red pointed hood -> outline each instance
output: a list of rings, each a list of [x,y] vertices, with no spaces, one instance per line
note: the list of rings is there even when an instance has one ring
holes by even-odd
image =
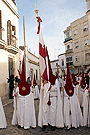
[[[48,59],[48,63],[49,71],[49,80],[52,86],[53,85],[54,85],[57,78],[54,74],[53,76],[53,74],[50,62],[48,51],[46,46],[46,51]]]
[[[74,85],[76,81],[76,85],[77,83],[76,78],[73,72],[72,77],[73,83]]]
[[[24,57],[23,56],[22,66],[22,70],[20,76],[20,82],[18,86],[19,88],[19,94],[23,96],[25,96],[29,94],[30,92],[30,85],[26,82],[25,69],[24,61]]]
[[[85,78],[84,75],[84,71],[82,71],[82,75],[81,84],[80,85],[82,89],[83,87],[83,90],[86,86]]]
[[[35,78],[35,73],[34,75],[33,86],[35,87],[37,84]]]
[[[73,96],[74,92],[74,88],[73,88],[70,76],[69,67],[67,63],[67,72],[66,81],[65,88],[66,92],[69,96]]]

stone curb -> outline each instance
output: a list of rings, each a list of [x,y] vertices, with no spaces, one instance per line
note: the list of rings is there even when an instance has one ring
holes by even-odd
[[[2,106],[5,106],[12,103],[14,101],[11,101],[7,103]]]

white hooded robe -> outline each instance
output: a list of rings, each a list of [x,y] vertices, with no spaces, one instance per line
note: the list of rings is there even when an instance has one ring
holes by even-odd
[[[60,128],[61,126],[61,128],[64,127],[63,117],[62,108],[62,102],[60,93],[59,84],[58,80],[56,78],[55,85],[52,85],[52,89],[51,87],[50,91],[48,91],[50,86],[50,83],[46,83],[43,87],[43,84],[41,85],[40,96],[39,110],[38,121],[38,126],[43,127],[41,126],[50,124],[51,126],[55,126]],[[49,99],[49,92],[50,94],[50,98],[51,104],[50,107],[47,103]]]
[[[14,110],[12,122],[12,125],[16,125],[17,124],[21,126],[22,128],[23,126],[25,130],[26,129],[30,128],[30,126],[32,127],[36,127],[36,120],[35,113],[34,102],[33,95],[32,91],[29,95],[23,96],[22,97],[19,93],[19,87],[16,88],[17,93],[17,97],[14,97]]]
[[[0,96],[0,128],[6,128],[7,124],[5,115],[2,103],[1,98]]]
[[[66,127],[71,128],[71,124],[73,128],[74,126],[76,128],[80,126],[80,125],[83,126],[83,120],[82,113],[80,108],[78,99],[75,93],[74,94],[73,96],[68,96],[64,88],[64,122]]]
[[[86,126],[90,127],[90,99],[89,94],[87,89],[86,88],[83,98],[83,112],[84,122],[84,126]],[[87,126],[87,124],[88,124],[88,125]]]

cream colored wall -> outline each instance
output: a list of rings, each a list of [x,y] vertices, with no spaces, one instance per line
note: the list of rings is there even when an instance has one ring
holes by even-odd
[[[8,76],[8,52],[4,50],[0,49],[0,84],[8,82],[7,81],[7,79],[6,79]]]
[[[0,96],[4,96],[7,95],[9,91],[9,86],[7,82],[7,78],[9,78],[9,72],[8,68],[9,70],[8,63],[8,57],[10,57],[14,59],[15,61],[15,70],[14,74],[16,77],[17,73],[17,69],[19,66],[18,67],[19,63],[19,59],[18,61],[19,57],[18,55],[20,54],[14,55],[15,54],[10,54],[10,53],[2,49],[0,49]],[[3,95],[4,93],[5,95]]]
[[[88,64],[87,63],[85,60],[85,53],[89,52],[90,54],[90,51],[87,45],[86,47],[84,41],[85,39],[89,39],[89,31],[83,31],[84,25],[88,24],[88,19],[86,14],[85,16],[84,16],[81,18],[71,23],[71,29],[72,27],[71,32],[71,33],[73,40],[73,58],[74,66],[79,66]],[[77,63],[75,60],[75,56],[78,56],[79,57],[79,61]],[[78,42],[79,47],[77,48],[75,48],[75,43]],[[74,31],[77,30],[77,35],[74,35]]]
[[[28,58],[29,59],[38,63],[39,61],[39,59],[33,55],[31,54],[27,51],[26,55],[27,57],[27,58],[26,62],[27,60],[26,64],[27,62],[26,67],[26,78],[30,76],[30,70],[32,67],[33,71],[33,75],[35,74],[36,76],[36,69],[38,73],[38,85],[40,80],[39,66],[28,62]],[[33,76],[33,77],[34,77],[35,76]]]
[[[17,73],[17,68],[19,68],[19,54],[15,54],[17,55],[7,52],[9,51],[6,51],[2,49],[0,49],[0,96],[3,96],[8,95],[9,91],[9,84],[7,82],[7,78],[9,78],[8,63],[8,57],[10,57],[14,59],[15,63],[15,74],[14,74],[16,77]],[[2,26],[5,30],[5,40],[7,44],[7,21],[10,20],[11,20],[11,24],[16,26],[16,36],[19,40],[18,25],[18,19],[16,15],[12,13],[12,11],[7,7],[3,1],[4,0],[1,0],[0,3],[0,9],[2,12]],[[11,0],[7,0],[7,2],[9,2],[11,8],[17,13],[18,13],[17,7],[15,5]],[[18,44],[17,48],[19,46]]]
[[[7,43],[7,21],[10,20],[11,20],[11,24],[16,26],[16,37],[18,38],[19,37],[18,24],[18,20],[17,16],[13,14],[13,13],[5,4],[2,0],[0,2],[0,9],[2,12],[2,26],[5,30],[5,40]],[[15,7],[15,4],[10,0],[7,1],[11,3],[10,4],[12,7],[16,12],[17,14],[18,12],[17,7]]]

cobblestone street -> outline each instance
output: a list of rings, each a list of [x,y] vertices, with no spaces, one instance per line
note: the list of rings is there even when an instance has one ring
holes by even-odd
[[[9,104],[5,104],[3,101],[4,106],[4,110],[6,115],[7,121],[7,128],[5,129],[1,129],[0,131],[0,135],[36,135],[34,134],[39,135],[44,135],[42,134],[49,135],[61,135],[59,134],[64,135],[90,135],[90,128],[84,127],[80,127],[76,129],[71,129],[67,131],[68,130],[62,129],[56,129],[55,131],[51,131],[50,127],[47,128],[46,131],[41,131],[43,130],[39,127],[38,126],[34,129],[30,128],[29,130],[25,130],[22,128],[18,129],[18,127],[16,126],[12,126],[11,123],[13,112],[13,103],[12,100]],[[38,110],[39,100],[34,100],[35,102],[36,120],[38,117]]]

